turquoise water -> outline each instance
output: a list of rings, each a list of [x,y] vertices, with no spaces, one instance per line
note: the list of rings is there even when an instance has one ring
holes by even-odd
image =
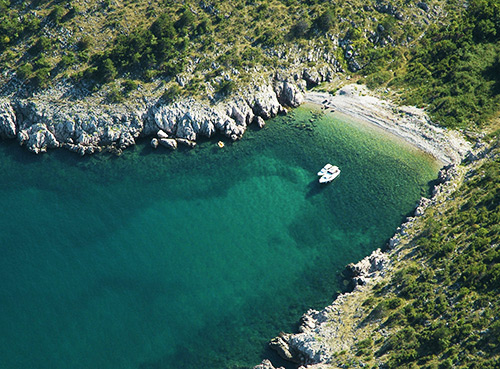
[[[39,157],[28,153],[11,141],[0,144],[0,202],[2,206],[0,242],[2,253],[0,260],[0,368],[158,368],[244,368],[253,366],[266,356],[279,363],[267,347],[267,342],[281,331],[291,331],[304,311],[328,304],[339,289],[339,274],[345,264],[356,261],[384,244],[421,195],[428,192],[428,182],[436,177],[439,164],[426,155],[372,127],[300,107],[293,114],[270,121],[262,131],[249,131],[241,141],[217,148],[214,141],[204,141],[193,150],[152,150],[146,142],[126,151],[120,158],[104,154],[81,158],[60,149]],[[327,162],[339,165],[343,172],[333,183],[320,187],[315,173]]]

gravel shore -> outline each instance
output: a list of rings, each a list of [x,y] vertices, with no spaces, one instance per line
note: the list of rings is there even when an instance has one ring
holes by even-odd
[[[443,128],[433,125],[424,110],[410,106],[398,106],[389,101],[373,96],[369,90],[363,85],[352,84],[342,87],[335,95],[323,92],[310,91],[305,94],[305,102],[321,105],[329,110],[345,114],[354,118],[369,122],[388,131],[404,139],[408,142],[429,153],[445,165],[460,162],[471,148],[470,144],[465,140],[459,132]]]

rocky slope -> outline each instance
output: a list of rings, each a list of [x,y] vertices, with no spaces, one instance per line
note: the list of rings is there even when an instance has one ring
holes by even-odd
[[[93,153],[107,148],[117,152],[135,143],[135,139],[141,136],[157,136],[151,144],[155,145],[159,143],[171,148],[177,147],[171,140],[194,147],[196,139],[200,136],[212,137],[218,131],[233,140],[240,139],[250,124],[264,125],[264,120],[286,113],[286,108],[298,107],[304,100],[304,90],[313,77],[315,84],[328,79],[328,75],[305,69],[302,74],[287,78],[277,75],[265,80],[261,80],[230,98],[215,104],[199,101],[192,98],[185,98],[166,105],[160,100],[145,101],[141,104],[131,105],[114,105],[112,109],[97,105],[85,105],[72,102],[53,102],[42,99],[0,99],[0,137],[6,139],[15,138],[31,152],[40,153],[52,148],[63,147],[83,155]]]

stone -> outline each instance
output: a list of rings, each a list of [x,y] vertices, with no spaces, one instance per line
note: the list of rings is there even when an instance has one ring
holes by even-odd
[[[159,130],[157,133],[158,140],[159,139],[168,139],[169,137],[169,135],[165,132],[163,130]]]
[[[158,147],[159,143],[158,139],[157,138],[153,138],[150,143],[152,148],[156,149]]]
[[[303,72],[303,76],[302,77],[306,82],[308,87],[313,87],[317,85],[321,82],[321,78],[318,72],[314,70],[309,69],[305,69]]]
[[[261,86],[257,87],[255,93],[247,99],[248,104],[252,109],[254,114],[260,116],[264,119],[269,119],[275,117],[278,113],[280,105],[276,94],[270,86]]]
[[[414,215],[417,216],[423,216],[427,208],[432,202],[433,201],[424,197],[421,197],[421,198],[415,209]]]
[[[304,101],[304,95],[296,85],[288,82],[284,82],[281,89],[281,93],[279,97],[279,102],[283,105],[288,106],[293,108],[301,105]]]
[[[135,145],[135,140],[131,133],[128,131],[123,131],[120,136],[119,141],[118,141],[120,149],[123,149],[127,147]]]
[[[160,140],[159,138],[159,143],[163,146],[172,150],[178,149],[177,148],[177,142],[175,139],[169,138],[161,138]]]
[[[355,285],[362,284],[362,285],[366,283],[366,279],[373,278],[383,271],[388,264],[389,260],[388,256],[379,249],[377,249],[368,256],[363,259],[357,263],[352,263],[346,266],[346,271],[347,275],[352,277]]]
[[[9,101],[0,101],[0,138],[15,138],[17,134],[17,124],[16,126],[17,119],[13,108]]]
[[[176,138],[175,141],[186,146],[193,148],[196,146],[196,143],[197,142],[182,138]]]
[[[42,152],[46,152],[48,148],[56,148],[60,145],[53,134],[48,130],[46,125],[39,123],[29,127],[28,129],[23,130],[19,132],[18,138],[21,145],[25,145],[28,149],[30,151],[37,154]]]
[[[255,124],[260,128],[262,128],[265,126],[265,122],[264,119],[259,116],[256,116],[254,119]]]

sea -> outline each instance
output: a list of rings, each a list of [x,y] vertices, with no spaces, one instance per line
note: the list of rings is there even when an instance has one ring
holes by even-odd
[[[262,130],[250,128],[242,139],[234,143],[222,136],[201,140],[194,149],[152,149],[146,139],[117,156],[105,152],[85,157],[60,149],[36,156],[12,141],[0,141],[0,368],[5,369],[175,369],[248,369],[269,357],[274,364],[292,368],[268,348],[268,341],[283,331],[293,333],[302,314],[310,308],[321,309],[346,287],[341,275],[346,264],[358,261],[386,243],[398,226],[414,209],[420,197],[427,195],[442,163],[377,127],[307,105],[269,121]],[[331,183],[320,186],[317,173],[327,162],[339,166],[342,174]],[[220,140],[226,145],[222,148],[215,144]]]

